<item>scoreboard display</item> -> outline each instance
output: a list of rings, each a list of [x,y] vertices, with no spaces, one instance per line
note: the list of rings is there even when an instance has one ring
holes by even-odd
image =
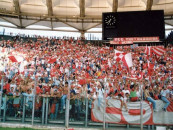
[[[165,38],[165,30],[164,15],[164,11],[162,10],[155,10],[153,11],[141,11],[123,12],[117,12],[103,13],[102,16],[102,39],[105,40],[109,40],[114,38],[125,37],[159,37],[160,40],[164,40]]]

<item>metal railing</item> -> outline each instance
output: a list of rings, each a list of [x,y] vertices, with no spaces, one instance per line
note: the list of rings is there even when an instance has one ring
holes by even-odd
[[[27,97],[21,94],[21,96],[16,96],[16,97],[4,94],[1,94],[0,98],[1,104],[1,111],[0,115],[1,119],[0,121],[3,122],[7,122],[14,123],[18,122],[23,124],[28,123],[32,125],[38,124],[46,126],[49,125],[64,126],[67,128],[69,127],[78,126],[86,128],[89,127],[97,127],[105,129],[103,130],[110,128],[123,127],[128,129],[129,128],[136,128],[140,129],[140,125],[136,125],[124,124],[125,125],[108,123],[107,124],[105,115],[106,109],[105,94],[102,103],[104,104],[103,123],[95,122],[91,121],[91,109],[92,101],[87,98],[87,94],[85,91],[84,97],[80,97],[75,99],[74,101],[70,99],[70,96],[67,96],[66,101],[65,109],[63,109],[60,102],[58,102],[54,103],[53,100],[57,97],[53,97],[44,95],[35,95],[34,101],[28,103],[26,100]],[[154,125],[150,126],[151,125],[145,125],[141,124],[143,129],[150,129],[154,130]],[[2,78],[1,83],[1,91],[2,93],[3,80]],[[61,100],[63,99],[59,99],[57,100]]]

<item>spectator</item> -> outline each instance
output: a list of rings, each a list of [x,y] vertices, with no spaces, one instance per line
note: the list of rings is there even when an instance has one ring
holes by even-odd
[[[161,100],[166,103],[162,109],[164,110],[162,111],[166,111],[168,106],[169,106],[170,102],[168,99],[169,97],[169,91],[166,86],[164,86],[161,91]]]
[[[131,88],[130,95],[130,101],[134,102],[137,101],[138,101],[138,99],[135,86],[133,85],[131,85],[130,88]]]
[[[152,97],[150,96],[149,87],[147,85],[145,88],[144,95],[146,100],[152,103],[153,107],[153,110],[156,111],[156,103]]]
[[[101,86],[99,82],[97,88],[97,89],[96,93],[97,92],[98,106],[98,110],[100,110],[101,103],[103,99],[104,95],[104,90]]]

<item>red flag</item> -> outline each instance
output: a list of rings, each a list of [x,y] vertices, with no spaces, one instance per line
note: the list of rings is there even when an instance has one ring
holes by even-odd
[[[153,69],[154,68],[154,64],[148,63],[148,69]]]
[[[79,82],[80,85],[82,85],[86,84],[86,80],[84,79],[80,79]]]
[[[56,63],[56,58],[52,58],[54,59],[49,59],[48,63],[53,64],[55,61]]]
[[[14,56],[9,56],[8,58],[13,62],[18,62]]]

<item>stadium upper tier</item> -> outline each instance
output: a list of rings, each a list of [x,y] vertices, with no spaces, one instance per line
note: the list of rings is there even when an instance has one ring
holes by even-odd
[[[173,16],[173,0],[0,0],[0,22],[6,22],[11,23],[9,26],[20,28],[28,28],[32,29],[33,25],[40,25],[45,26],[44,30],[49,30],[62,31],[62,27],[72,27],[72,30],[65,30],[67,31],[71,31],[85,33],[90,29],[95,27],[102,28],[102,12],[110,12],[133,11],[156,10],[164,10],[165,16],[165,23],[169,25],[173,25],[172,14]],[[2,24],[0,23],[0,27]]]

